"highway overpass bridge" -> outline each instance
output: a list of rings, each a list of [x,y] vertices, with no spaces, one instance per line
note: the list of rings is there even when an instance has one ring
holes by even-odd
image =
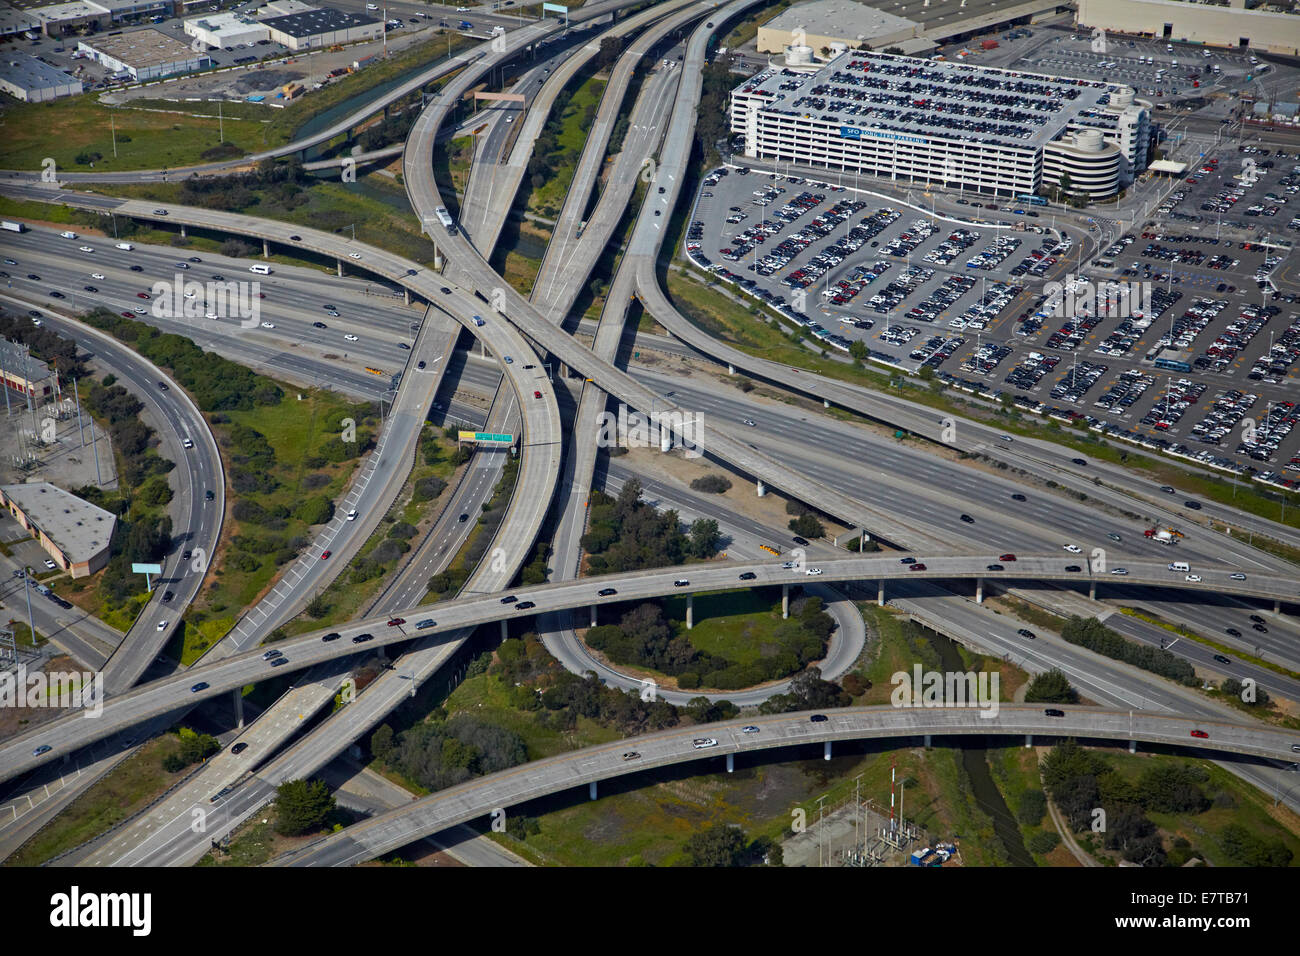
[[[1128,575],[1096,575],[1064,570],[1074,556],[1024,554],[998,572],[987,568],[998,560],[996,555],[919,557],[920,565],[902,564],[897,557],[850,557],[819,561],[815,569],[787,569],[777,560],[760,564],[716,562],[539,585],[512,591],[513,602],[489,593],[402,610],[403,624],[388,625],[388,615],[363,618],[338,627],[339,638],[325,642],[323,630],[276,643],[289,663],[273,669],[258,648],[194,667],[107,700],[98,719],[85,719],[77,711],[0,744],[0,780],[10,779],[94,741],[156,717],[191,708],[197,702],[279,674],[286,674],[361,650],[353,636],[372,634],[364,643],[368,649],[457,631],[462,628],[559,611],[675,595],[687,596],[688,627],[692,621],[694,593],[780,585],[787,600],[789,587],[811,581],[972,580],[978,588],[983,580],[1040,581],[1074,584],[1105,582],[1116,587],[1168,587],[1284,602],[1300,600],[1300,587],[1292,575],[1252,573],[1243,580],[1232,579],[1236,569],[1197,564],[1194,574],[1170,571],[1165,564],[1111,555],[1112,569],[1123,561]]]
[[[737,757],[775,749],[820,744],[828,760],[836,742],[878,739],[919,738],[928,746],[933,736],[1009,736],[1023,739],[1025,745],[1062,737],[1125,741],[1135,750],[1137,742],[1288,761],[1297,759],[1293,748],[1300,747],[1300,732],[1253,723],[1237,723],[1081,707],[1058,707],[1063,716],[1048,716],[1042,705],[1002,704],[996,708],[875,706],[826,710],[824,721],[815,722],[807,711],[685,727],[589,747],[525,764],[441,791],[359,823],[275,859],[273,865],[312,866],[352,866],[397,850],[429,834],[561,791],[587,786],[594,800],[598,782],[666,766],[708,760],[716,773],[721,756],[730,772]],[[716,742],[699,749],[699,740]]]

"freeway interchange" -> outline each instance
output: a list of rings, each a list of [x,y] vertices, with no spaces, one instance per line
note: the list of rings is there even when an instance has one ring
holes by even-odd
[[[273,673],[256,644],[337,572],[318,560],[330,548],[346,559],[360,547],[393,500],[447,363],[420,374],[449,354],[463,328],[500,362],[493,413],[519,422],[520,476],[498,538],[506,563],[476,576],[458,599],[421,607],[419,587],[398,588],[373,615],[277,644],[288,661],[280,673],[310,669],[322,678],[315,700],[331,697],[344,661],[359,651],[413,641],[427,678],[478,625],[610,603],[749,586],[867,581],[912,594],[918,582],[976,581],[1036,582],[1211,594],[1274,602],[1275,612],[1300,598],[1292,567],[1234,538],[1202,532],[1174,552],[1140,538],[1142,524],[1183,519],[1155,487],[1109,466],[1082,472],[1065,449],[1043,442],[1004,442],[988,427],[963,421],[953,448],[990,454],[1096,498],[1092,508],[1060,498],[1014,505],[1015,480],[973,474],[924,451],[894,446],[852,425],[817,419],[812,454],[790,455],[791,421],[746,432],[752,401],[691,380],[669,389],[648,370],[621,367],[622,315],[605,314],[590,350],[561,328],[572,290],[590,273],[632,193],[630,187],[599,205],[582,235],[555,237],[533,302],[516,293],[487,263],[505,212],[482,199],[478,219],[488,235],[437,235],[448,264],[444,274],[373,247],[318,230],[232,213],[97,196],[10,183],[8,191],[156,222],[180,223],[305,251],[364,271],[430,305],[416,336],[385,306],[343,317],[331,334],[360,328],[354,361],[374,361],[403,373],[382,443],[342,505],[366,516],[353,527],[338,518],[322,531],[268,599],[249,610],[217,653],[189,670],[129,689],[158,650],[151,642],[124,642],[135,654],[95,722],[71,715],[0,744],[0,779],[8,781],[99,739],[193,707]],[[559,513],[558,558],[570,563],[581,529],[595,452],[586,424],[610,396],[644,412],[716,410],[706,453],[756,482],[812,503],[854,528],[916,554],[919,564],[900,564],[897,557],[809,559],[807,568],[741,561],[600,578],[616,595],[598,595],[592,581],[557,573],[550,584],[512,590],[516,602],[500,601],[555,510]],[[654,182],[667,186],[641,209],[618,279],[675,338],[711,359],[781,387],[934,438],[945,423],[922,407],[747,355],[704,333],[675,309],[655,274],[668,217],[682,198],[704,53],[716,28],[754,3],[740,0],[719,10],[717,4],[663,4],[637,15],[637,26],[666,33],[710,15],[692,34],[677,76],[659,78],[673,105],[666,129],[646,121],[641,135],[665,157]],[[611,758],[625,743],[578,752],[455,788],[349,829],[289,858],[295,864],[351,864],[374,857],[508,803],[645,768],[698,758],[680,732],[636,739],[644,759],[632,769]],[[1058,734],[1186,745],[1187,728],[1203,718],[1152,715],[1072,709],[1064,723],[1035,709],[1006,708],[995,732],[969,713],[844,710],[813,729],[803,714],[763,720],[761,740],[741,740],[730,725],[717,725],[722,753],[884,735],[989,733]],[[434,179],[433,148],[453,102],[495,67],[559,28],[543,20],[508,34],[504,50],[488,44],[454,64],[464,67],[415,122],[404,151],[405,186],[418,217],[429,223],[449,186]],[[282,335],[308,339],[310,308],[293,302],[288,326],[244,336],[225,325],[201,330],[212,345],[246,356],[278,352]],[[1259,725],[1219,723],[1204,749],[1286,759],[1294,737]],[[304,352],[291,358],[295,374],[368,395],[373,381]],[[331,752],[305,755],[294,768],[305,776],[384,716],[374,702],[368,717],[347,728],[321,724]],[[587,378],[571,433],[543,357]],[[1208,514],[1291,541],[1295,532],[1209,502]],[[572,205],[581,209],[604,150],[585,150]],[[512,159],[493,171],[488,196],[514,192],[523,169]],[[39,252],[59,281],[75,282],[65,256],[42,237]],[[1022,552],[1013,566],[988,553],[990,527]],[[1095,519],[1102,508],[1123,532],[1123,545],[1100,542]],[[525,154],[546,113],[531,112],[514,150]],[[564,81],[552,77],[533,95],[549,105]],[[850,447],[869,467],[844,468],[832,459]],[[863,495],[859,475],[879,470],[879,485]],[[194,533],[206,540],[220,532],[198,515]],[[626,5],[609,1],[581,11],[585,18]],[[210,450],[202,483],[219,482]],[[431,71],[400,88],[409,93],[440,73]],[[1084,546],[1065,554],[1046,550],[1072,539]],[[663,121],[662,103],[637,115]],[[1091,548],[1100,543],[1110,550],[1098,567]],[[160,408],[174,429],[196,430]],[[617,169],[622,187],[641,170]],[[1190,562],[1186,571],[1166,566],[1165,559]],[[347,130],[363,117],[355,115],[332,129]],[[215,164],[203,173],[217,175],[234,164]],[[283,745],[284,735],[270,734],[267,747]],[[55,327],[85,335],[66,319]],[[930,471],[923,487],[907,477]]]

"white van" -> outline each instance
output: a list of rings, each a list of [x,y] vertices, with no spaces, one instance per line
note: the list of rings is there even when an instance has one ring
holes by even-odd
[[[134,247],[131,243],[125,242],[119,242],[114,246],[118,249],[128,251],[132,251]]]
[[[1176,562],[1171,562],[1168,566],[1168,571],[1179,572],[1187,572],[1190,570],[1188,562],[1178,561]]]
[[[1173,48],[1172,44],[1168,44],[1167,43],[1166,48],[1167,53],[1171,53],[1173,52]]]
[[[249,271],[261,275],[268,275],[272,274],[272,269],[268,266],[260,264],[257,264],[249,267]]]
[[[77,239],[79,235],[74,232],[68,231],[64,231],[60,233],[61,237],[69,239]]]

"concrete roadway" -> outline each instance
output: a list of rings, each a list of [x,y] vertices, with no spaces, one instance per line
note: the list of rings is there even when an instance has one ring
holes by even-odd
[[[462,235],[445,237],[441,244],[451,263],[447,274],[454,272],[475,289],[490,290],[497,303],[505,303],[501,316],[568,366],[579,371],[636,409],[652,410],[661,400],[608,362],[603,361],[548,322],[525,300],[502,280]],[[749,473],[757,475],[802,500],[818,500],[822,507],[856,526],[869,527],[889,540],[920,545],[939,543],[929,535],[906,526],[868,504],[822,489],[802,476],[780,466],[729,435],[716,434],[711,438],[710,451]],[[446,87],[444,99],[424,110],[410,133],[404,164],[405,182],[413,207],[423,222],[435,223],[434,209],[443,204],[433,173],[432,152],[435,136],[445,116],[447,105],[480,79],[495,61],[490,56],[461,73]],[[680,416],[678,422],[686,421],[688,412],[671,404],[662,411]]]
[[[1144,742],[1214,752],[1234,752],[1288,760],[1297,733],[1253,724],[1200,721],[1191,718],[1076,707],[1063,708],[1065,717],[1045,717],[1041,706],[1002,704],[995,713],[970,707],[866,707],[829,710],[823,723],[812,722],[809,711],[680,728],[586,748],[526,764],[438,792],[409,805],[352,826],[275,859],[277,865],[312,866],[352,866],[393,851],[431,833],[486,815],[495,807],[512,807],[545,795],[659,767],[771,749],[820,743],[828,754],[836,741],[963,735],[1023,735],[1028,743],[1036,735]],[[1189,736],[1193,729],[1208,734],[1203,740]],[[702,750],[692,740],[715,741]],[[757,733],[742,733],[742,726],[757,726]]]
[[[776,562],[748,565],[731,563],[604,576],[595,580],[540,585],[516,590],[515,595],[533,601],[539,608],[517,607],[488,593],[404,610],[403,615],[414,622],[436,614],[436,623],[423,631],[430,636],[514,617],[522,610],[540,614],[590,605],[737,587],[738,573],[754,573],[754,586],[802,583],[815,576],[818,583],[870,579],[970,579],[1081,582],[1089,578],[1063,570],[1072,557],[1023,555],[1011,570],[990,573],[985,567],[994,555],[967,557],[923,557],[924,570],[916,571],[891,557],[853,557],[819,561],[820,574],[784,569]],[[55,759],[64,752],[148,720],[270,676],[270,665],[256,649],[197,666],[108,700],[99,719],[89,722],[72,713],[0,744],[0,779],[7,779]],[[1186,581],[1187,574],[1167,570],[1162,563],[1124,560],[1130,570],[1126,584],[1212,591],[1294,601],[1298,594],[1293,576],[1252,574],[1246,582],[1229,579],[1230,568],[1193,566],[1201,581]],[[351,622],[339,628],[345,640],[323,643],[320,631],[280,642],[279,647],[290,662],[286,674],[354,651],[346,640],[351,634],[371,633],[374,648],[409,639],[411,631],[386,627],[387,615]],[[614,595],[598,596],[596,584],[616,590]],[[37,755],[31,750],[38,745],[50,745],[51,751]],[[200,679],[207,687],[191,684]]]

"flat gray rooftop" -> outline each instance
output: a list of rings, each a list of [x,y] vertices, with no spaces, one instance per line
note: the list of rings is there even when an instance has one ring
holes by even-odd
[[[793,31],[800,28],[809,34],[825,36],[841,36],[851,40],[856,38],[867,39],[876,36],[901,32],[917,25],[915,21],[864,5],[854,0],[814,0],[792,6],[762,26],[768,29]]]
[[[0,485],[0,492],[26,515],[28,521],[58,545],[72,564],[87,561],[106,547],[111,539],[116,519],[114,515],[48,482]]]
[[[768,102],[767,109],[884,135],[924,140],[925,136],[1034,149],[1055,138],[1080,111],[1093,107],[1109,90],[1102,82],[1060,80],[1027,72],[885,54],[850,51],[833,58],[813,75],[785,69],[764,71],[734,89],[735,93],[758,94]]]
[[[61,87],[80,81],[30,54],[11,51],[0,55],[0,77],[28,91]],[[5,350],[4,361],[10,361],[10,353],[17,356],[19,351],[7,341],[0,345],[0,350]],[[45,367],[43,363],[33,359],[31,363],[34,375],[39,377],[39,370]]]

